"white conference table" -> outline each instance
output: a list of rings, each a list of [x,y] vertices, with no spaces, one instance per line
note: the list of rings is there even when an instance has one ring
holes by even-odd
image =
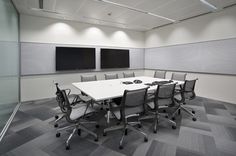
[[[92,98],[93,100],[98,101],[107,100],[112,99],[118,97],[122,97],[125,90],[132,90],[139,89],[147,87],[146,83],[151,83],[155,81],[167,81],[171,79],[163,79],[150,77],[144,76],[138,76],[140,77],[124,78],[108,80],[104,80],[85,82],[78,82],[72,83],[72,85]],[[132,83],[134,84],[123,84],[122,82],[128,81],[132,81],[133,82],[135,80],[140,80],[143,82],[139,84],[138,84]],[[150,86],[149,91],[154,90],[158,87],[156,85],[154,86]],[[182,84],[185,82],[181,81],[172,81],[178,85]]]
[[[171,79],[163,79],[150,77],[144,76],[138,76],[140,77],[124,78],[108,80],[91,81],[87,82],[78,82],[72,83],[72,85],[89,96],[95,101],[103,101],[113,99],[113,98],[122,97],[125,90],[132,90],[144,88],[149,87],[148,91],[152,91],[156,90],[157,86],[158,85],[152,86],[148,86],[144,84],[149,83],[151,83],[155,81],[167,81]],[[132,81],[133,82],[135,80],[141,80],[142,82],[143,83],[135,84],[136,83],[130,84],[123,84],[122,82],[128,81]],[[110,105],[108,101],[107,118],[107,123],[109,123],[110,111]],[[183,81],[175,81],[174,79],[173,83],[175,83],[178,85],[180,85],[184,83]]]

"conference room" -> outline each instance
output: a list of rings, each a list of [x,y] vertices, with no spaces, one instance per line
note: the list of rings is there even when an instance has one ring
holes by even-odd
[[[81,156],[229,156],[234,156],[236,152],[236,25],[236,0],[0,0],[0,155],[7,156],[56,156],[76,155]]]

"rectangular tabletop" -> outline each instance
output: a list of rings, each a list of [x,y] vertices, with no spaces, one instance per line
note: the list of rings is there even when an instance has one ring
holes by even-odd
[[[127,90],[132,90],[139,89],[143,88],[148,87],[145,83],[151,83],[155,81],[165,81],[170,79],[162,79],[150,77],[142,76],[139,77],[125,78],[124,78],[108,80],[104,80],[85,82],[80,82],[72,83],[73,87],[74,86],[81,91],[88,95],[93,99],[96,101],[98,101],[110,99],[123,96],[124,91]],[[143,82],[139,84],[131,84],[127,85],[122,83],[122,82],[127,81],[131,81],[133,82],[135,80],[140,80]],[[158,87],[156,85],[154,86],[150,86],[149,91],[154,90]],[[175,82],[179,85],[185,83],[182,81],[173,81]]]

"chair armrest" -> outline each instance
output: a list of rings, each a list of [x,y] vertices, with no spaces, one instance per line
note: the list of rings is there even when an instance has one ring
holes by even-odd
[[[71,89],[65,89],[63,90],[68,91],[67,95],[70,95],[71,91]]]

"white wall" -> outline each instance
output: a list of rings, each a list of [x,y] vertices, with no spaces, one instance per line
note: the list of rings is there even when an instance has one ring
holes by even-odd
[[[229,8],[224,10],[220,12],[213,13],[192,19],[188,20],[182,22],[157,29],[149,31],[145,33],[145,44],[146,48],[155,47],[169,46],[173,45],[200,42],[215,40],[232,38],[236,38],[236,6]],[[198,78],[199,80],[196,87],[197,93],[200,96],[214,99],[229,102],[236,104],[236,76],[210,74],[192,73],[188,73],[187,79]],[[153,75],[154,71],[152,70],[146,70],[144,75]],[[170,77],[171,73],[172,72],[168,72],[166,77]]]
[[[76,22],[53,19],[26,15],[20,15],[20,42],[27,42],[50,43],[66,44],[89,45],[112,46],[120,47],[143,48],[144,46],[144,33],[136,31],[132,31],[123,29],[94,25]]]
[[[236,36],[236,6],[232,7],[224,10],[220,12],[213,13],[184,21],[179,23],[174,24],[164,27],[146,32],[145,35],[145,46],[146,48],[155,47],[165,46],[190,43],[207,41],[211,40],[215,40],[231,38],[235,38]]]

